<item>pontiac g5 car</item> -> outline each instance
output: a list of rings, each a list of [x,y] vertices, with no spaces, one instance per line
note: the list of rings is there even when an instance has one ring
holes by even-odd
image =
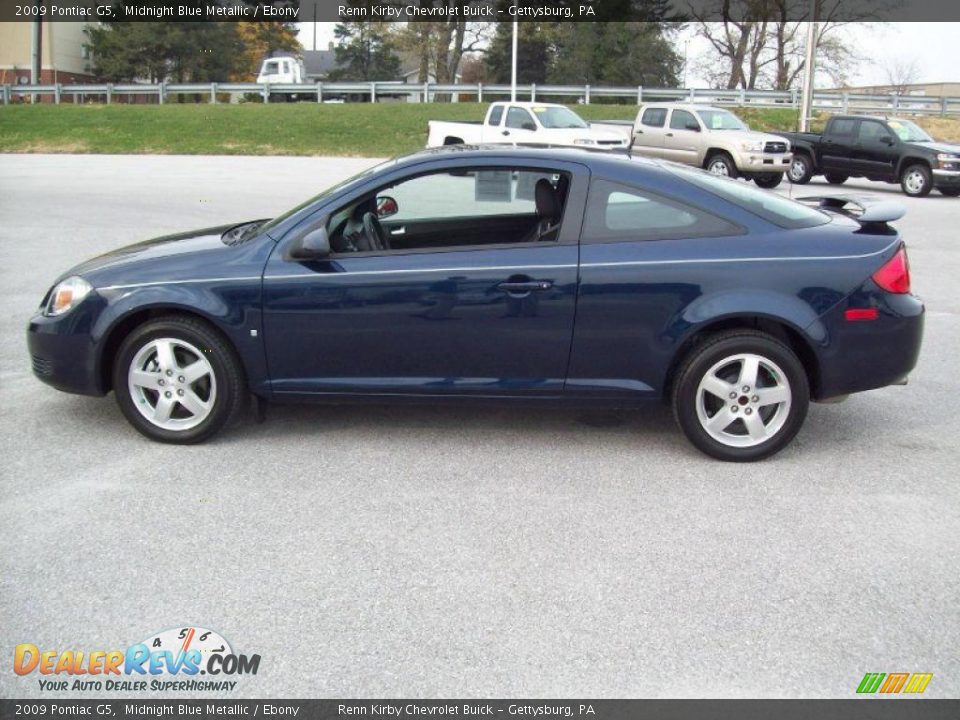
[[[122,413],[140,432],[159,441],[187,443],[204,440],[223,427],[251,393],[265,400],[563,403],[634,407],[655,399],[671,402],[677,422],[695,447],[719,459],[741,461],[763,458],[783,449],[798,432],[811,400],[827,400],[904,381],[917,361],[922,335],[924,305],[911,293],[906,248],[889,222],[903,215],[898,205],[819,197],[812,207],[703,171],[663,162],[586,151],[457,147],[431,150],[387,162],[328,190],[278,218],[165,237],[118,250],[77,266],[56,280],[28,327],[29,350],[36,376],[61,390],[100,396],[113,390]]]

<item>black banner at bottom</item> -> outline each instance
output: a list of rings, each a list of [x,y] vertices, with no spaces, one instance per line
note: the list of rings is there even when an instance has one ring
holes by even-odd
[[[193,718],[200,720],[231,718],[288,718],[326,720],[338,718],[394,718],[398,720],[449,718],[503,718],[507,720],[555,720],[559,718],[581,718],[585,720],[678,720],[690,718],[700,720],[887,720],[956,720],[960,715],[960,700],[858,698],[847,700],[471,700],[99,700],[0,700],[0,719],[45,720],[49,718],[112,718],[118,720],[141,720],[145,718]]]

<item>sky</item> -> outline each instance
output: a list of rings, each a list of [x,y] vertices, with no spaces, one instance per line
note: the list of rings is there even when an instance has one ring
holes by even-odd
[[[960,23],[941,22],[937,23],[854,23],[843,30],[862,59],[848,83],[854,86],[886,83],[884,65],[895,60],[915,61],[919,72],[918,82],[960,81]],[[707,82],[692,69],[698,56],[710,50],[704,39],[692,38],[692,28],[688,28],[678,37],[677,48],[681,54],[686,50],[690,69],[687,76],[687,86],[706,87]],[[313,49],[314,29],[316,25],[317,49],[325,49],[332,40],[334,23],[299,23],[299,38],[305,49]],[[825,77],[817,77],[819,87],[829,87],[833,84]]]

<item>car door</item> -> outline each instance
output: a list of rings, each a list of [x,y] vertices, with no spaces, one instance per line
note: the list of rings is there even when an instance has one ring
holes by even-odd
[[[859,120],[852,118],[834,118],[828,125],[828,132],[821,137],[821,155],[820,159],[821,169],[827,172],[839,174],[851,174],[852,151],[858,134]]]
[[[503,135],[511,144],[522,145],[547,144],[547,140],[542,137],[543,131],[538,126],[530,112],[525,108],[517,106],[509,106],[505,117]]]
[[[857,174],[886,179],[890,179],[894,177],[898,154],[896,134],[885,124],[877,120],[864,119],[860,121],[856,142],[851,149],[851,167]]]
[[[693,113],[683,109],[676,108],[671,110],[668,127],[664,135],[663,155],[665,159],[690,165],[698,165],[698,150],[701,137],[700,125]],[[695,126],[698,130],[689,129]]]
[[[463,166],[445,164],[443,171],[392,178],[388,188],[359,188],[337,208],[321,207],[309,222],[328,216],[334,224],[343,211],[376,197],[397,214],[383,218],[384,231],[394,249],[366,252],[333,252],[327,261],[300,262],[288,259],[283,248],[310,226],[304,223],[282,240],[266,265],[263,284],[265,343],[272,388],[276,394],[312,394],[448,396],[548,396],[562,393],[571,342],[577,280],[578,236],[589,172],[580,164],[525,161],[522,168],[504,160]],[[558,186],[567,184],[565,213],[556,234],[539,239],[520,237],[538,222],[532,190],[540,178]],[[336,246],[337,228],[332,227],[331,243]]]
[[[639,150],[643,155],[651,157],[663,157],[663,149],[666,130],[666,120],[668,112],[667,108],[657,107],[647,107],[642,112],[634,132],[633,147]]]

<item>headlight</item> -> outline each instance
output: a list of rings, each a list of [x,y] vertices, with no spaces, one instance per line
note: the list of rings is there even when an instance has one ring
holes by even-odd
[[[597,143],[592,139],[582,138],[580,139],[575,139],[573,142],[574,145],[594,145]]]
[[[942,162],[953,162],[960,161],[960,155],[948,153],[940,153],[937,155],[937,159]]]
[[[68,311],[83,300],[93,289],[89,283],[79,276],[72,276],[58,283],[50,292],[49,299],[44,309],[44,314],[48,316],[54,316],[62,314]]]
[[[757,141],[753,142],[745,142],[741,144],[742,150],[749,152],[762,152],[764,145],[763,141]]]

